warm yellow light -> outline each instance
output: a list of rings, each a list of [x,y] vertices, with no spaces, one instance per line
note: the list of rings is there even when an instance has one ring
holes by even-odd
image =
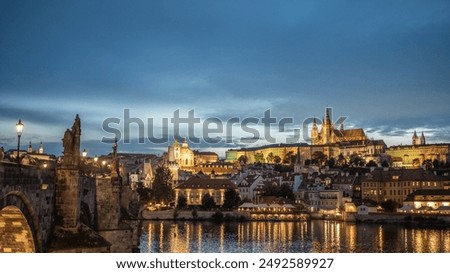
[[[24,124],[22,123],[20,119],[19,120],[17,124],[16,123],[16,127],[17,135],[20,136],[21,136],[21,135],[23,131]]]

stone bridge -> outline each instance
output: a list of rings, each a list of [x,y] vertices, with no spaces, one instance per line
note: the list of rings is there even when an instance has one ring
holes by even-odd
[[[100,170],[96,165],[89,166],[80,159],[80,146],[81,122],[77,114],[72,129],[67,129],[63,139],[64,155],[58,162],[51,160],[31,165],[14,163],[0,160],[0,252],[130,252],[136,249],[137,241],[137,221],[132,220],[126,212],[129,201],[125,196],[130,196],[130,187],[123,184],[117,152],[117,141],[113,146],[111,161],[112,168],[106,174],[104,168]]]
[[[127,187],[122,188],[119,182],[110,176],[82,176],[78,170],[72,170],[57,168],[49,163],[47,167],[40,166],[20,165],[8,162],[0,162],[0,253],[9,252],[131,252],[136,249],[137,241],[137,226],[138,222],[130,219],[124,220],[122,216],[121,201],[123,209],[128,201],[123,201],[124,196],[130,195],[131,188]]]
[[[55,170],[37,166],[21,165],[14,163],[4,162],[0,162],[0,252],[45,252],[46,248],[52,228],[54,204]]]

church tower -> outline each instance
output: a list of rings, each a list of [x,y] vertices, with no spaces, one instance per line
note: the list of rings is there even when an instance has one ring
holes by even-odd
[[[332,134],[334,133],[334,128],[331,122],[330,116],[330,112],[331,108],[326,108],[325,118],[323,119],[322,130],[321,129],[322,144],[327,144],[332,142],[333,138]]]
[[[420,139],[420,145],[425,145],[426,143],[425,137],[423,131],[422,132]]]
[[[319,134],[317,125],[316,120],[316,119],[314,116],[313,122],[311,134],[311,145],[315,145],[319,144]]]
[[[298,147],[297,150],[297,154],[296,161],[294,167],[294,182],[293,187],[292,189],[294,193],[297,192],[301,184],[303,179],[302,170],[303,168],[301,156],[300,147]]]
[[[414,130],[414,133],[412,137],[412,144],[413,146],[420,145],[420,141],[418,136],[417,135],[416,130]]]
[[[30,140],[27,151],[27,153],[31,153],[34,151],[32,149],[32,145],[31,140]]]

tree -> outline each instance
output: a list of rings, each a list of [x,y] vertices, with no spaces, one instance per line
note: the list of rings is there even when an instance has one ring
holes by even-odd
[[[382,167],[385,168],[389,167],[389,164],[387,160],[383,160],[381,164]]]
[[[327,157],[323,152],[319,151],[315,151],[311,156],[311,163],[315,164],[319,164],[321,166],[323,165],[327,158]]]
[[[141,201],[146,202],[150,200],[151,198],[151,190],[149,188],[143,187],[143,185],[142,184],[138,184],[137,192]]]
[[[278,189],[278,185],[277,184],[270,181],[269,181],[265,183],[262,189],[262,196],[277,196]]]
[[[340,167],[342,167],[346,165],[347,163],[347,162],[343,154],[341,153],[340,153],[337,160],[336,165]]]
[[[174,194],[173,190],[171,186],[173,182],[172,178],[172,174],[169,168],[163,166],[159,166],[155,172],[155,176],[153,181],[152,194],[152,200],[157,203],[162,202],[168,203],[173,200]]]
[[[260,163],[264,162],[264,154],[262,153],[256,153],[255,156],[255,161],[256,163]]]
[[[295,196],[294,195],[291,187],[287,184],[283,184],[278,188],[277,195],[279,197],[287,198],[291,200],[295,200]]]
[[[238,162],[240,163],[247,164],[248,160],[248,157],[244,155],[242,155],[238,158]]]
[[[267,162],[269,163],[273,163],[274,156],[272,152],[270,152],[267,157]]]
[[[216,205],[214,200],[209,193],[206,193],[202,198],[202,205],[204,209],[209,210],[213,208]]]
[[[356,167],[360,167],[364,166],[365,163],[363,158],[357,154],[355,153],[350,156],[349,164]]]
[[[425,161],[424,159],[423,166],[424,166],[426,170],[431,170],[433,167],[433,163],[431,159],[426,159]]]
[[[238,206],[240,202],[240,197],[236,190],[230,188],[226,190],[224,194],[224,199],[223,208],[228,209],[232,209]]]
[[[373,160],[370,160],[366,165],[366,167],[377,167],[377,163]]]
[[[274,163],[278,164],[282,161],[281,160],[280,156],[276,155],[278,156],[274,156],[273,161]]]
[[[182,194],[181,193],[178,197],[177,203],[177,207],[180,208],[185,208],[187,205],[187,200],[186,196],[185,196]]]
[[[387,212],[395,212],[399,205],[398,203],[392,200],[388,200],[386,201],[385,201],[380,204],[383,209]]]
[[[292,160],[293,155],[294,157],[293,151],[290,151],[286,153],[282,161],[283,164],[291,164],[293,163]]]
[[[333,168],[335,166],[336,162],[336,161],[332,156],[326,163],[326,164],[329,168]]]
[[[433,168],[436,169],[438,169],[440,165],[440,162],[436,159],[434,159],[432,165],[433,163]]]

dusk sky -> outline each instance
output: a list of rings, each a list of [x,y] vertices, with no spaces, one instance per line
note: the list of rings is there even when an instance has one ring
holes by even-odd
[[[21,146],[25,150],[30,140],[36,149],[41,140],[47,152],[59,155],[62,151],[61,139],[66,129],[72,126],[75,115],[79,113],[82,123],[82,145],[91,154],[109,154],[112,144],[101,144],[100,139],[112,135],[102,130],[102,122],[109,117],[124,119],[124,109],[130,109],[130,116],[142,119],[147,127],[147,118],[153,118],[156,132],[161,131],[161,118],[173,118],[176,110],[185,118],[191,109],[202,122],[208,118],[215,117],[225,122],[232,117],[262,117],[268,108],[275,118],[292,117],[294,121],[285,132],[279,132],[277,124],[270,128],[280,143],[309,116],[323,117],[325,106],[333,107],[333,114],[347,116],[345,127],[363,127],[370,138],[383,139],[389,145],[410,144],[413,131],[424,132],[428,142],[450,142],[450,1],[231,1],[167,1],[0,1],[0,146],[11,149],[17,146],[16,123],[20,118],[25,125]],[[168,144],[137,143],[125,144],[119,143],[121,152],[161,153]],[[215,150],[222,156],[225,148],[246,146],[238,140],[247,133],[233,134],[233,144],[193,144],[192,148]],[[138,138],[137,127],[131,125],[131,138]],[[263,125],[253,125],[263,134]],[[201,124],[194,130],[201,136]],[[169,137],[173,137],[172,130],[169,123]],[[263,139],[256,144],[265,144]]]

